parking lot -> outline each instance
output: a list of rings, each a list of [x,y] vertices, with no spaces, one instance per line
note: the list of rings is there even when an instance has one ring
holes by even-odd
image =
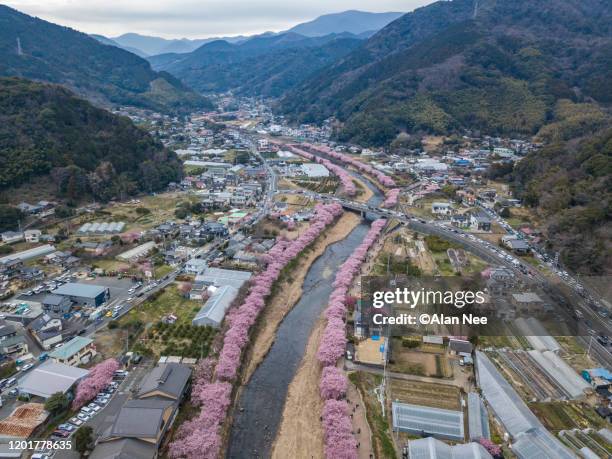
[[[124,404],[138,388],[140,382],[145,374],[154,366],[154,362],[143,360],[139,365],[132,368],[129,372],[128,376],[121,382],[108,403],[106,404],[87,421],[83,424],[92,427],[94,431],[94,437],[96,439],[102,435],[111,427]],[[81,456],[74,450],[72,451],[58,451],[54,457],[65,459],[76,459]]]

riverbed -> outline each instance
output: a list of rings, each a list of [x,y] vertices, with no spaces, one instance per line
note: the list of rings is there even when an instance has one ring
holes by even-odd
[[[268,458],[281,421],[284,406],[289,386],[303,358],[308,340],[313,328],[326,306],[337,270],[361,242],[369,229],[367,222],[362,222],[350,232],[346,238],[328,246],[320,257],[312,264],[304,280],[302,297],[285,317],[278,328],[275,340],[270,350],[242,391],[235,410],[229,444],[226,456],[230,458]],[[382,194],[369,182],[358,176],[375,193],[368,203],[376,205],[382,201]]]

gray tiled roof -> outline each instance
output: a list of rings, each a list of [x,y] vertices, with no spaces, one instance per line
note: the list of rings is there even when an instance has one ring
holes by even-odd
[[[152,391],[159,391],[166,394],[174,399],[178,399],[183,392],[191,374],[191,369],[187,366],[176,363],[167,363],[165,364],[160,364],[153,369],[149,373],[144,379],[141,385],[141,389],[137,397],[141,397]]]

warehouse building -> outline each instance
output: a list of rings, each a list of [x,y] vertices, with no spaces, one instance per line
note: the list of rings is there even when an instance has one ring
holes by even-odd
[[[224,269],[220,268],[208,267],[201,274],[196,276],[195,281],[196,284],[201,283],[207,286],[223,287],[224,286],[229,285],[239,290],[243,284],[251,278],[251,272]]]
[[[86,370],[60,363],[56,363],[48,360],[35,369],[31,370],[19,381],[18,390],[20,394],[28,394],[32,396],[38,396],[46,399],[58,392],[66,394],[82,379],[90,373]]]
[[[228,309],[238,294],[238,290],[230,285],[226,285],[217,289],[206,302],[204,305],[196,315],[192,322],[193,325],[202,326],[206,326],[206,325],[218,328],[222,322]]]
[[[90,284],[74,283],[67,283],[50,292],[53,294],[51,295],[66,297],[75,304],[84,305],[92,307],[98,307],[110,298],[110,291],[108,287]]]
[[[451,410],[396,402],[392,402],[393,426],[394,430],[423,436],[428,435],[444,439],[456,441],[463,441],[465,436],[464,431],[464,421],[463,412]]]

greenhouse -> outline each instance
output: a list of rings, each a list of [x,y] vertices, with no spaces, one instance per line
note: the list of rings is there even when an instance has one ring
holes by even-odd
[[[396,402],[392,402],[393,422],[393,426],[395,430],[421,435],[431,435],[442,438],[460,441],[464,440],[464,427],[463,412],[417,405],[407,404]]]
[[[488,413],[480,396],[474,392],[468,392],[468,429],[469,439],[473,441],[482,438],[490,439],[490,435]]]
[[[492,459],[492,457],[481,444],[475,443],[460,444],[451,446],[439,440],[430,437],[416,440],[413,440],[408,443],[408,459]]]

